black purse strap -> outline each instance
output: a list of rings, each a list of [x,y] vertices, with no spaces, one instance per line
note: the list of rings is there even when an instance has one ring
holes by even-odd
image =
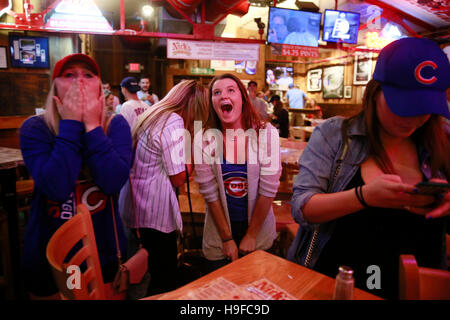
[[[186,164],[185,166],[186,176],[187,190],[188,200],[190,212],[192,229],[194,239],[196,239],[195,223],[194,218],[192,207],[192,204],[190,194],[190,190],[189,177],[188,168]]]

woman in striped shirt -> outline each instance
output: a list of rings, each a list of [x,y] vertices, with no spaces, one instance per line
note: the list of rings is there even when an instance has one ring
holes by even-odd
[[[192,167],[179,151],[185,144],[179,132],[189,132],[192,137],[194,120],[205,122],[209,112],[206,89],[200,84],[193,80],[185,80],[174,86],[163,99],[140,115],[132,131],[135,150],[134,163],[130,173],[132,188],[128,182],[122,190],[119,202],[123,219],[126,226],[132,229],[139,228],[143,245],[149,252],[149,270],[152,277],[148,293],[150,295],[173,290],[176,285],[177,259],[177,232],[182,232],[182,220],[175,189],[183,184],[186,180],[185,167],[190,174]]]

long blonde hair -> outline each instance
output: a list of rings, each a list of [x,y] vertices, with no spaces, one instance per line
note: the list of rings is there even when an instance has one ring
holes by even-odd
[[[58,111],[56,104],[53,99],[54,96],[58,96],[55,84],[55,81],[53,81],[48,95],[44,106],[45,112],[43,116],[46,124],[54,135],[59,135],[59,121],[62,119]],[[103,131],[107,134],[107,120],[105,106],[105,98],[101,99],[102,103],[102,114],[101,123]],[[101,85],[102,83],[99,77],[99,94],[103,96],[103,91]]]
[[[148,129],[152,129],[159,120],[165,117],[164,124],[168,119],[171,113],[178,113],[184,119],[184,127],[188,130],[192,138],[194,131],[194,121],[202,121],[202,124],[206,122],[211,113],[208,102],[208,98],[207,89],[195,80],[184,80],[173,87],[163,99],[145,111],[139,118],[132,130],[133,144],[135,146],[140,135]]]

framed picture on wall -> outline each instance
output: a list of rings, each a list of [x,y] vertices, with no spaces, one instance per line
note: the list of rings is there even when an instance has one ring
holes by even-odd
[[[368,53],[359,54],[355,55],[354,66],[354,77],[353,84],[357,84],[358,85],[363,84],[367,84],[371,77],[372,65],[372,53],[370,52]]]
[[[351,98],[352,94],[352,86],[344,86],[344,98],[349,99]]]
[[[8,68],[7,57],[7,52],[6,47],[0,47],[0,69],[6,69]]]
[[[307,91],[312,92],[321,91],[322,89],[322,69],[312,69],[308,71],[307,76]]]
[[[344,65],[339,66],[335,66],[329,67],[323,69],[323,98],[343,98],[344,80]]]

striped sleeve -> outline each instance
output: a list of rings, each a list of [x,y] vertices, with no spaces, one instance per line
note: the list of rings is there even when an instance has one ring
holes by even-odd
[[[172,176],[184,171],[185,171],[185,162],[182,148],[183,146],[183,140],[179,133],[184,130],[184,123],[181,117],[176,114],[172,113],[166,123],[162,131],[161,138],[162,160],[164,168],[169,176]]]

